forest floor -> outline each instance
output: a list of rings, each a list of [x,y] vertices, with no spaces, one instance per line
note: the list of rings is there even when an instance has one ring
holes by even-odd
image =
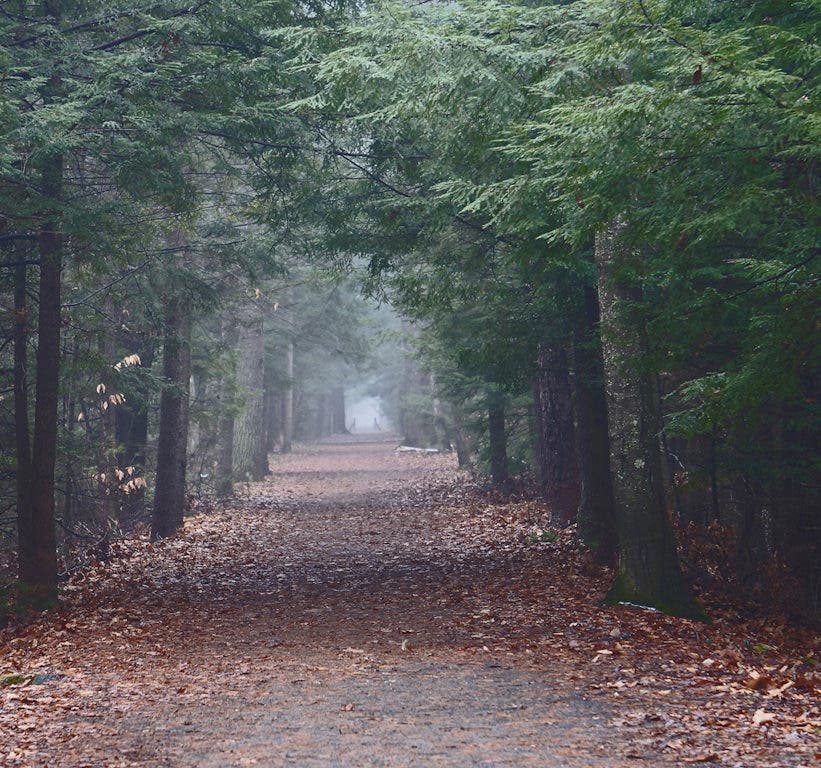
[[[489,496],[456,470],[451,456],[396,453],[394,443],[358,440],[323,444],[272,459],[273,474],[263,482],[242,487],[230,507],[189,518],[181,535],[153,546],[144,537],[116,544],[116,557],[81,572],[66,585],[61,607],[0,635],[0,765],[63,768],[118,766],[230,767],[516,766],[581,768],[710,764],[740,768],[808,766],[821,760],[815,638],[770,619],[744,620],[719,607],[708,626],[636,608],[599,606],[610,575],[590,565],[569,530],[545,534],[547,511],[536,502]]]

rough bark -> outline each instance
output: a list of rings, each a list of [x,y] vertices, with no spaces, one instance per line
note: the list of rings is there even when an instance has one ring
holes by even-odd
[[[616,554],[616,533],[613,491],[610,462],[610,448],[602,350],[598,294],[592,286],[586,286],[584,293],[584,314],[581,323],[577,323],[574,338],[573,361],[575,370],[574,383],[577,423],[576,429],[580,476],[579,533],[581,537],[594,551],[599,562],[610,562]]]
[[[163,374],[165,382],[160,401],[160,421],[157,451],[157,471],[151,535],[152,540],[170,536],[182,527],[185,501],[188,433],[189,385],[191,366],[190,340],[191,336],[191,321],[189,304],[183,297],[175,296],[170,299],[166,309],[163,357]]]
[[[249,478],[255,481],[261,480],[269,471],[267,457],[265,424],[263,416],[264,408],[264,348],[263,317],[260,306],[252,306],[243,316],[239,326],[237,380],[245,390],[244,404],[234,423],[233,446],[233,459],[234,475],[238,478]]]
[[[413,360],[409,355],[404,355],[403,374],[399,389],[399,427],[401,434],[401,442],[405,445],[423,447],[425,443],[423,432],[415,405],[414,400],[416,393],[416,386],[419,376],[418,371]]]
[[[684,581],[679,565],[672,528],[665,508],[659,443],[660,423],[655,380],[640,367],[647,351],[647,341],[641,316],[628,316],[626,303],[640,300],[640,293],[615,277],[613,267],[625,253],[618,244],[619,227],[614,228],[597,237],[595,253],[599,277],[599,293],[603,334],[603,350],[614,497],[619,537],[618,576],[607,598],[610,603],[623,601],[652,606],[671,614],[699,618],[704,616]]]
[[[491,479],[494,486],[502,490],[508,490],[510,483],[507,452],[507,440],[505,418],[505,408],[504,395],[497,392],[490,392],[488,398],[488,429],[490,448]]]
[[[821,490],[810,471],[801,480],[797,475],[787,474],[777,476],[769,484],[770,505],[772,509],[773,545],[789,565],[798,578],[799,585],[795,592],[795,610],[811,620],[818,622],[821,615],[821,531],[818,522],[818,510],[821,506]],[[803,432],[789,429],[787,414],[782,411],[777,414],[766,440],[773,446],[774,455],[782,456],[797,448],[800,454],[809,458],[814,455],[813,435],[811,429]],[[816,402],[819,395],[818,388],[807,387],[804,395]]]
[[[567,524],[576,516],[579,502],[579,474],[576,452],[572,394],[567,349],[559,345],[540,344],[538,352],[537,373],[533,387],[537,434],[538,460],[541,490],[552,516],[553,520],[561,524]]]

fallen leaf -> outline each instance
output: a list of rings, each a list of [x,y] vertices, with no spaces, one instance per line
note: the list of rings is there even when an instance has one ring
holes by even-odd
[[[757,672],[753,672],[750,676],[742,682],[742,685],[747,688],[754,691],[768,687],[772,684],[772,679],[766,675],[761,675]]]
[[[762,707],[755,712],[753,719],[753,723],[756,725],[761,725],[768,722],[774,721],[776,717],[775,714],[765,711]]]

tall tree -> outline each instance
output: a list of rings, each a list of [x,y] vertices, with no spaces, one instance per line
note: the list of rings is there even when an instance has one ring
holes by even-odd
[[[599,277],[599,292],[603,330],[603,347],[614,498],[619,537],[618,575],[607,599],[654,606],[678,615],[701,617],[702,613],[684,581],[679,565],[674,536],[666,508],[662,478],[659,436],[661,425],[657,390],[652,375],[641,368],[647,352],[647,336],[643,320],[634,305],[642,300],[636,289],[618,277],[619,268],[624,268],[625,253],[618,237],[619,229],[615,226],[597,239],[595,251]]]
[[[233,436],[233,466],[236,477],[260,480],[268,473],[265,422],[263,417],[264,409],[264,372],[265,350],[262,304],[258,303],[247,306],[239,321],[237,379],[244,390],[244,405],[234,421]]]
[[[609,562],[615,554],[617,541],[615,529],[613,487],[610,462],[610,448],[604,365],[602,354],[598,292],[593,286],[584,285],[582,307],[583,321],[578,323],[574,331],[573,353],[574,377],[573,382],[577,421],[576,430],[580,476],[579,528],[581,537],[593,548],[599,561]]]
[[[540,344],[538,348],[536,375],[534,379],[534,396],[537,436],[539,477],[541,489],[555,521],[566,524],[575,518],[579,502],[579,470],[577,460],[573,405],[568,350],[560,344]]]
[[[188,436],[189,384],[191,372],[191,332],[192,326],[190,298],[176,291],[168,300],[164,321],[163,352],[163,371],[164,383],[160,403],[160,419],[157,452],[157,470],[151,530],[152,541],[170,536],[182,527],[185,506]]]
[[[510,482],[507,448],[507,434],[505,414],[505,400],[504,393],[492,390],[487,393],[487,419],[491,477],[494,487],[504,491],[509,490]]]
[[[40,162],[42,199],[44,207],[38,241],[40,276],[38,290],[38,340],[36,360],[36,387],[33,440],[31,449],[30,486],[23,502],[30,509],[24,514],[32,540],[31,545],[21,549],[32,559],[20,561],[20,579],[23,587],[37,601],[50,602],[56,599],[58,575],[55,530],[55,489],[54,485],[58,423],[58,408],[61,328],[61,282],[63,266],[63,236],[59,210],[63,193],[64,156],[59,146],[51,146],[44,149]],[[60,99],[62,91],[61,73],[56,70],[51,72],[42,93],[44,104],[52,104]],[[43,7],[51,25],[60,26],[62,4],[56,0],[49,0]]]

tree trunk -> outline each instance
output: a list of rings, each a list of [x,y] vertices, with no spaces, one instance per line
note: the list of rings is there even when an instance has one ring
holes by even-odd
[[[344,387],[340,386],[335,386],[331,393],[331,434],[349,434],[346,423],[345,396]]]
[[[119,452],[117,460],[119,466],[124,472],[133,467],[131,477],[143,476],[147,461],[147,452],[149,421],[148,403],[140,401],[136,393],[127,393],[126,403],[117,407],[115,429]],[[142,520],[145,513],[145,488],[136,486],[125,497],[120,505],[119,520],[120,527],[127,528]],[[143,369],[151,369],[154,358],[154,339],[150,338],[137,345],[135,338],[130,337],[125,341],[128,351],[135,349],[140,358],[140,364]]]
[[[505,408],[504,395],[498,392],[490,392],[488,396],[488,426],[490,449],[491,479],[494,487],[505,491],[509,489],[510,482],[507,452],[507,443],[505,419]]]
[[[286,371],[285,369],[286,381],[283,396],[282,423],[282,444],[281,449],[282,453],[290,453],[292,449],[294,422],[293,416],[294,412],[294,347],[293,342],[289,342],[287,346],[286,355]]]
[[[579,501],[579,474],[576,452],[572,397],[567,350],[563,346],[540,344],[538,352],[538,368],[533,390],[537,430],[538,459],[541,489],[553,520],[562,524],[570,523],[577,513]]]
[[[673,533],[665,507],[659,444],[660,422],[654,378],[640,368],[647,352],[647,340],[642,317],[628,316],[624,305],[641,299],[640,293],[613,277],[615,265],[624,254],[617,244],[619,228],[615,227],[596,238],[595,254],[599,275],[599,292],[603,331],[603,349],[614,496],[619,538],[619,557],[617,578],[607,597],[608,603],[627,602],[653,606],[667,613],[701,619],[704,615],[685,583],[679,566]]]
[[[95,506],[95,514],[99,538],[98,545],[98,553],[102,558],[108,555],[111,522],[115,519],[115,495],[118,484],[115,473],[117,468],[116,455],[116,416],[120,405],[110,399],[114,392],[112,372],[116,353],[116,342],[113,331],[109,326],[100,331],[98,346],[102,368],[100,380],[104,390],[98,394],[101,410],[97,449],[98,455],[98,474],[97,485],[98,495]],[[114,316],[114,309],[111,297],[105,297],[105,312],[108,317]]]
[[[61,318],[61,286],[63,247],[61,215],[54,207],[63,197],[64,156],[60,151],[52,149],[43,158],[41,168],[41,194],[47,206],[38,237],[40,263],[38,325],[38,344],[36,358],[36,388],[33,438],[28,476],[29,486],[20,501],[28,509],[20,514],[30,538],[30,547],[24,547],[19,565],[20,595],[22,603],[43,607],[56,601],[58,573],[55,528],[55,472],[58,425]],[[41,95],[45,104],[53,103],[63,89],[60,74],[54,73],[44,87]],[[44,10],[56,27],[61,16],[61,3],[57,0],[45,0]]]
[[[408,337],[407,345],[403,350],[403,372],[398,391],[399,401],[398,425],[401,435],[402,443],[409,446],[426,447],[431,444],[428,438],[428,431],[423,421],[420,404],[424,396],[429,394],[426,378],[419,369],[416,361],[411,352],[412,340],[419,334],[413,324],[403,320],[401,325],[403,333]]]
[[[218,439],[216,492],[222,498],[230,498],[233,494],[233,455],[235,420],[233,411],[229,410],[220,415],[218,423]]]
[[[191,366],[191,320],[189,303],[180,296],[175,296],[168,301],[166,313],[163,358],[164,387],[161,396],[155,496],[152,520],[151,540],[156,540],[170,536],[182,527],[185,502],[188,431],[189,385]]]
[[[35,543],[32,528],[30,503],[31,451],[28,406],[27,354],[28,336],[27,279],[25,263],[15,266],[14,281],[14,405],[16,448],[16,496],[18,543],[18,568],[20,581],[25,581],[34,568],[34,549]]]
[[[317,395],[316,406],[314,413],[314,424],[310,427],[311,433],[309,436],[311,440],[320,440],[330,432],[329,428],[330,418],[328,407],[329,397],[327,393],[323,391]]]
[[[61,320],[61,283],[63,240],[58,214],[51,212],[42,227],[38,237],[40,261],[38,336],[34,430],[31,458],[30,488],[28,496],[31,539],[30,560],[20,562],[20,577],[26,600],[32,600],[35,604],[46,605],[56,600],[58,578],[55,527],[55,470],[58,421]],[[63,158],[58,152],[44,160],[42,175],[43,196],[50,201],[59,200],[62,194]]]
[[[76,519],[75,511],[79,509],[82,490],[76,479],[75,463],[78,457],[74,456],[72,451],[66,451],[63,456],[62,479],[62,506],[60,513],[62,527],[67,531],[74,530]],[[75,431],[79,428],[76,393],[76,370],[75,375],[68,381],[62,394],[62,427],[69,445],[73,444]],[[75,360],[81,346],[76,333],[67,344],[64,334],[61,344],[70,348],[69,355]],[[58,543],[58,557],[62,555],[65,559],[69,559],[72,542],[70,536],[63,536],[62,541]],[[86,433],[89,425],[85,421]]]
[[[585,286],[583,323],[577,323],[574,342],[574,387],[577,421],[577,440],[580,474],[579,532],[581,537],[594,551],[599,562],[610,562],[615,555],[616,547],[613,488],[611,475],[607,406],[601,343],[600,315],[597,291],[591,286]]]
[[[223,319],[221,333],[223,347],[231,354],[227,373],[221,384],[221,399],[217,430],[217,448],[216,491],[220,497],[227,498],[233,495],[234,467],[235,399],[237,378],[236,361],[233,355],[239,341],[239,330],[234,318],[227,316]]]
[[[262,480],[269,471],[267,458],[265,422],[263,417],[264,405],[264,337],[263,316],[259,306],[253,305],[244,315],[239,327],[237,379],[245,390],[245,403],[234,423],[233,446],[233,473],[237,478],[249,478],[254,481]]]
[[[448,451],[452,450],[451,438],[450,431],[439,394],[437,382],[435,375],[431,372],[429,375],[429,384],[432,404],[433,420],[433,425],[436,441],[435,446],[441,451]]]
[[[270,356],[266,355],[264,379],[264,418],[266,434],[266,450],[267,454],[273,453],[279,443],[281,432],[281,409],[280,394],[276,385],[276,372],[271,362]]]
[[[467,469],[473,466],[472,460],[470,444],[465,427],[461,409],[456,405],[451,405],[450,409],[451,418],[453,425],[453,438],[457,455],[458,465],[460,469]]]

